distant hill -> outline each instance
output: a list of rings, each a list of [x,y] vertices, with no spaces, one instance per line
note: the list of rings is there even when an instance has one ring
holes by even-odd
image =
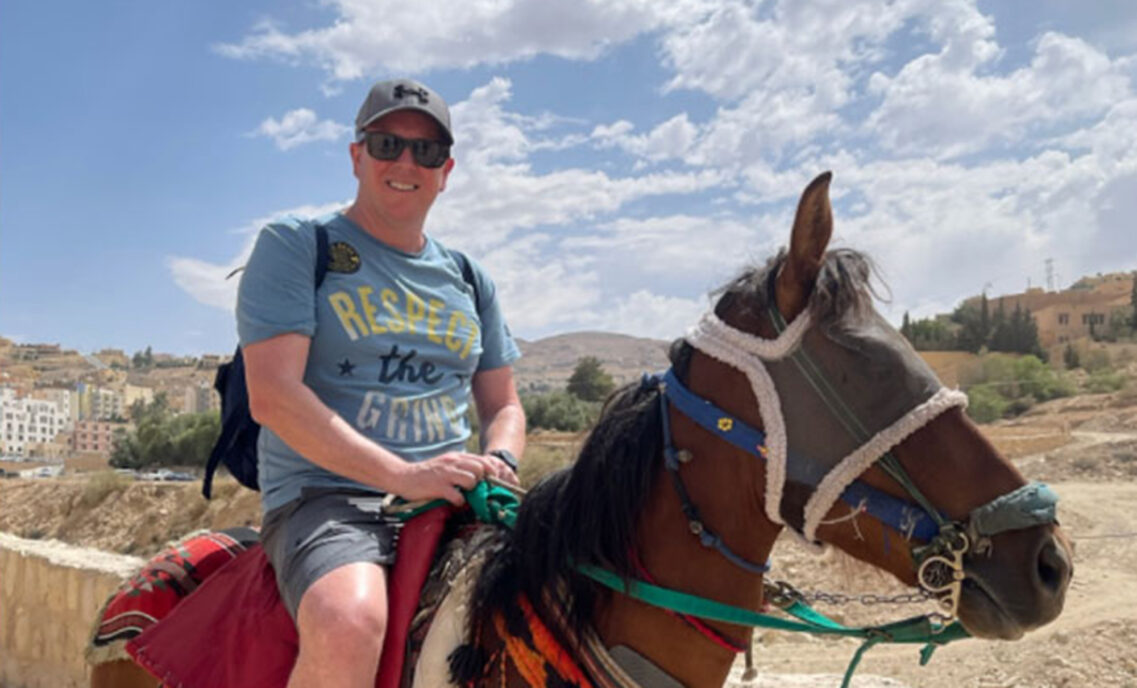
[[[543,391],[563,388],[580,358],[593,355],[600,360],[604,368],[619,385],[639,378],[642,373],[662,371],[669,365],[667,352],[670,342],[602,332],[580,332],[557,335],[531,342],[518,339],[523,356],[515,365],[515,378],[520,391]]]

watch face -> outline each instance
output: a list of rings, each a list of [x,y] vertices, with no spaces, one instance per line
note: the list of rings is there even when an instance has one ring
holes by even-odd
[[[503,461],[515,472],[518,470],[518,462],[515,456],[510,451],[503,449],[499,449],[489,452],[490,455],[498,457]]]

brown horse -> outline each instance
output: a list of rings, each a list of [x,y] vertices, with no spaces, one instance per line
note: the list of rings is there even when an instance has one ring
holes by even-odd
[[[964,542],[955,581],[948,570],[946,609],[976,638],[1015,639],[1059,615],[1072,572],[1070,546],[1052,518],[1023,519],[1004,503],[1023,493],[1027,481],[989,443],[960,409],[960,395],[940,388],[918,357],[872,308],[867,259],[852,251],[826,251],[833,228],[826,172],[807,186],[798,207],[789,250],[724,287],[711,314],[672,348],[674,382],[631,385],[613,394],[574,466],[545,478],[525,499],[514,530],[500,534],[477,583],[463,660],[454,652],[450,666],[461,683],[476,685],[534,685],[534,674],[508,662],[506,631],[523,623],[520,607],[528,608],[573,654],[588,636],[608,648],[626,647],[655,673],[683,686],[721,686],[739,649],[750,644],[751,628],[677,615],[600,586],[578,571],[587,564],[611,570],[627,580],[650,580],[665,587],[751,610],[764,606],[763,567],[780,531],[787,526],[808,539],[834,546],[914,587],[931,582],[919,572],[921,562],[945,553],[942,543]],[[155,681],[124,662],[94,668],[93,686],[153,686]],[[667,385],[686,388],[720,416],[715,424],[699,423],[671,397]],[[879,499],[903,503],[904,522],[880,518],[865,503]],[[932,531],[951,534],[931,553],[918,547],[929,531],[913,527],[921,518],[935,521]],[[745,426],[766,431],[762,448],[733,441],[734,433]],[[866,487],[872,498],[846,499],[854,486]]]

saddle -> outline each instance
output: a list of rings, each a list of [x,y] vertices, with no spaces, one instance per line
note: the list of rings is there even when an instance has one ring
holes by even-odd
[[[273,570],[259,544],[253,544],[216,570],[189,595],[125,643],[125,650],[135,661],[167,686],[186,688],[214,688],[218,686],[285,686],[299,647],[295,625],[279,597]],[[403,684],[412,624],[418,629],[429,614],[418,613],[423,589],[438,558],[440,540],[455,509],[439,506],[408,520],[400,534],[398,556],[389,580],[389,617],[376,688],[396,688]],[[208,642],[186,642],[197,637]]]

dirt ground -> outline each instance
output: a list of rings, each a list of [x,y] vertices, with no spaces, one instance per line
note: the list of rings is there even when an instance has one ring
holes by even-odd
[[[928,666],[919,667],[917,646],[877,646],[865,656],[853,685],[859,688],[997,688],[1104,687],[1137,688],[1137,481],[1137,406],[1123,405],[1115,395],[1091,395],[1039,405],[1021,418],[984,427],[984,432],[1012,458],[1028,478],[1046,481],[1060,494],[1059,519],[1075,542],[1075,574],[1061,618],[1015,642],[968,640],[938,649]],[[218,497],[209,504],[199,498],[199,484],[125,484],[104,476],[100,479],[0,480],[0,530],[25,537],[53,538],[102,549],[146,555],[179,534],[199,528],[256,523],[258,496],[224,480],[217,487]],[[837,686],[857,642],[769,632],[756,638],[755,657],[758,678],[744,683],[740,663],[726,686],[756,688]],[[774,551],[774,576],[792,581],[799,589],[884,594],[903,592],[901,586],[836,554],[815,555],[786,537]],[[897,607],[878,615],[875,608],[818,606],[820,610],[848,624],[902,618],[917,613],[919,607]]]

